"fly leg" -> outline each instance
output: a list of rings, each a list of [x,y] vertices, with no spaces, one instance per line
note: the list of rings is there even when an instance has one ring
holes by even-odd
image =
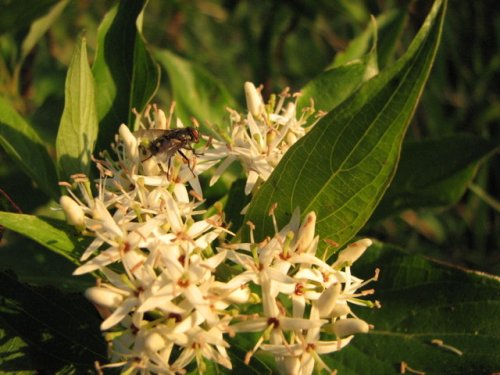
[[[178,151],[179,153],[186,162],[188,166],[188,167],[192,173],[195,178],[196,176],[191,166],[190,160],[187,157],[180,149]],[[197,155],[192,148],[189,150],[192,150],[194,155]]]

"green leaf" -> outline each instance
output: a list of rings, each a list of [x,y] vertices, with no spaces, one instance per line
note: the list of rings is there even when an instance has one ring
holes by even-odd
[[[202,125],[219,125],[227,114],[226,107],[230,107],[235,108],[235,101],[221,82],[217,80],[207,71],[201,67],[190,62],[166,50],[158,50],[155,55],[162,67],[167,72],[176,105],[176,112],[183,122],[189,122],[192,116],[200,120]],[[204,128],[205,131],[209,129]]]
[[[343,66],[349,63],[363,58],[373,47],[373,38],[377,38],[377,43],[378,66],[385,67],[392,59],[400,36],[407,18],[407,13],[398,9],[393,9],[379,15],[376,19],[375,23],[371,22],[365,30],[361,34],[351,41],[346,49],[336,55],[331,67],[333,68]]]
[[[21,49],[21,60],[23,60],[31,51],[40,39],[59,16],[65,8],[68,3],[68,0],[60,1],[52,7],[49,12],[35,21],[31,24],[29,32],[23,41]]]
[[[86,39],[82,37],[76,45],[67,74],[65,88],[65,104],[56,140],[56,150],[59,169],[59,175],[62,180],[68,180],[71,175],[77,173],[82,173],[89,176],[91,168],[91,158],[98,132],[98,125],[96,111],[93,77],[88,62],[86,48]]]
[[[317,233],[322,237],[344,244],[353,237],[366,222],[382,197],[395,172],[402,141],[430,71],[440,38],[445,9],[443,1],[436,1],[428,17],[406,53],[398,63],[363,85],[357,93],[337,107],[316,124],[310,132],[287,152],[267,182],[261,186],[250,206],[244,222],[249,220],[256,225],[255,237],[258,241],[273,232],[273,223],[267,212],[274,203],[278,204],[275,214],[279,227],[288,222],[295,208],[300,207],[302,214],[315,210],[317,217]]]
[[[160,74],[158,65],[154,62],[145,45],[141,30],[138,26],[146,1],[121,1],[118,5],[112,8],[106,15],[98,29],[98,38],[96,55],[93,67],[93,72],[96,84],[97,110],[100,126],[97,150],[108,148],[121,124],[126,122],[131,128],[135,120],[132,109],[142,112],[156,92],[158,87]]]
[[[16,1],[2,0],[0,3],[1,8],[0,17],[0,34],[7,32],[11,32],[29,26],[34,21],[48,12],[50,8],[56,4],[59,0],[30,0]]]
[[[493,142],[474,136],[460,135],[462,136],[452,136],[437,140],[415,141],[405,143],[403,149],[399,166],[393,182],[373,215],[372,220],[378,220],[406,209],[413,209],[444,206],[456,203],[464,193],[468,185],[474,176],[481,161],[500,147],[497,142]]]
[[[13,373],[18,374],[23,372],[55,374],[59,371],[66,373],[91,373],[94,368],[94,361],[106,362],[106,345],[98,329],[100,319],[91,304],[80,295],[70,294],[63,294],[55,288],[34,288],[19,282],[9,273],[0,273],[0,293],[2,300],[0,307],[0,336],[4,345],[0,362],[1,373]],[[6,341],[11,344],[8,348],[4,347]]]
[[[500,316],[500,279],[485,274],[452,267],[431,261],[422,257],[408,254],[393,247],[373,245],[352,268],[352,274],[366,279],[372,276],[375,265],[381,269],[378,282],[369,285],[376,290],[374,298],[380,301],[382,307],[378,309],[357,308],[354,312],[376,328],[368,334],[355,336],[350,345],[326,360],[343,375],[364,374],[400,374],[400,364],[404,361],[412,368],[428,375],[449,374],[491,374],[498,370],[500,359],[500,320],[495,317]],[[430,343],[436,339],[461,351],[462,356],[449,349]]]
[[[56,253],[61,255],[79,266],[79,259],[88,244],[86,239],[70,235],[70,233],[74,233],[76,229],[62,221],[43,217],[37,217],[32,215],[9,213],[0,211],[0,224],[11,230],[30,238]]]
[[[28,176],[34,180],[41,190],[50,197],[57,199],[59,195],[59,189],[57,185],[57,178],[53,162],[50,157],[39,136],[29,124],[15,111],[10,103],[0,96],[0,144],[5,151],[12,159]]]
[[[367,70],[367,60],[352,62],[351,64],[330,69],[323,72],[305,85],[301,90],[301,94],[297,102],[297,106],[299,110],[310,105],[310,100],[313,99],[315,109],[327,112],[330,111],[350,96],[354,91],[360,87],[364,80],[365,74]]]

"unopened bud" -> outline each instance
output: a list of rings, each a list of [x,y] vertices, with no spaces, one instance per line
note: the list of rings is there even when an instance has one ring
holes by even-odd
[[[333,284],[322,293],[318,300],[318,304],[319,316],[322,318],[329,318],[336,305],[336,303],[341,291],[341,285],[338,283]]]
[[[315,233],[316,215],[314,211],[310,211],[306,216],[303,221],[298,233],[299,238],[297,244],[297,252],[303,252],[307,251],[314,238]]]
[[[61,196],[59,202],[65,214],[68,224],[75,226],[80,232],[86,226],[84,221],[85,217],[83,210],[73,199],[68,196]]]
[[[337,337],[342,338],[356,334],[361,333],[367,333],[369,330],[369,325],[364,321],[360,319],[354,318],[348,318],[346,319],[341,319],[336,321],[333,326],[333,331]]]
[[[124,147],[127,155],[131,160],[136,161],[139,159],[139,153],[137,140],[130,130],[125,124],[121,124],[119,128],[119,135],[123,142]]]
[[[340,268],[352,265],[365,251],[373,242],[369,239],[362,239],[358,241],[351,244],[346,248],[339,253],[337,261],[334,263],[333,267],[335,268],[339,267]]]
[[[249,302],[251,294],[250,288],[245,286],[237,289],[229,294],[226,298],[226,300],[230,303],[237,304],[241,304]]]
[[[245,82],[244,87],[245,95],[246,97],[247,107],[250,113],[255,117],[259,116],[262,112],[263,106],[263,101],[261,95],[256,88],[253,83],[249,82]]]
[[[123,296],[109,289],[101,287],[92,287],[87,289],[84,293],[85,297],[92,302],[100,306],[111,308],[116,308],[121,304],[123,300]]]
[[[145,340],[145,345],[146,349],[152,352],[157,352],[162,349],[166,347],[166,343],[164,339],[161,335],[156,332],[152,332],[154,333],[149,334]]]
[[[163,110],[159,109],[158,109],[156,113],[157,113],[156,124],[156,128],[159,129],[167,129],[167,119],[165,114]]]

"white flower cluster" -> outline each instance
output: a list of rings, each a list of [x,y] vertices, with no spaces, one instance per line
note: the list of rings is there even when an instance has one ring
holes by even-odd
[[[277,97],[273,95],[266,106],[260,92],[251,82],[245,82],[245,90],[248,112],[245,116],[231,110],[231,133],[227,143],[214,142],[215,149],[214,154],[226,159],[219,165],[209,184],[214,184],[225,170],[236,160],[240,161],[247,175],[247,180],[245,188],[245,195],[256,191],[261,183],[267,180],[287,150],[310,129],[322,114],[316,114],[313,123],[306,128],[307,120],[314,116],[314,109],[310,108],[304,109],[301,114],[297,114],[296,95],[293,101],[288,100],[291,96],[287,89]]]
[[[123,124],[120,128],[120,140],[114,147],[117,157],[113,158],[106,154],[97,163],[101,176],[97,185],[97,195],[93,196],[89,180],[83,175],[73,175],[74,185],[67,184],[70,196],[63,196],[60,202],[69,223],[94,239],[81,257],[82,265],[75,270],[75,275],[93,272],[100,276],[96,285],[84,293],[103,317],[101,328],[109,345],[111,362],[98,368],[122,367],[124,373],[182,374],[196,360],[199,372],[205,371],[207,360],[231,369],[227,338],[243,332],[262,332],[262,336],[246,358],[247,363],[257,349],[273,353],[281,372],[288,374],[311,374],[315,366],[329,368],[318,355],[339,350],[351,340],[353,334],[368,331],[368,325],[353,314],[349,305],[377,305],[358,298],[372,291],[357,292],[371,280],[364,282],[350,274],[350,266],[372,242],[366,239],[355,242],[339,253],[338,259],[332,266],[315,256],[319,239],[315,234],[315,214],[310,212],[300,224],[300,214],[297,209],[289,224],[279,230],[275,224],[275,236],[257,244],[252,237],[249,243],[230,244],[225,238],[230,232],[225,228],[222,211],[210,216],[200,207],[203,202],[201,187],[197,176],[218,162],[223,148],[215,144],[212,149],[205,148],[199,157],[181,138],[167,139],[167,146],[175,146],[165,160],[155,156],[141,161],[141,141]],[[217,170],[219,176],[232,157],[240,155],[247,168],[250,190],[255,189],[255,173],[264,181],[292,142],[265,143],[271,152],[244,153],[243,148],[253,149],[261,130],[248,137],[238,124],[233,128],[234,144],[226,146],[227,158]],[[245,124],[253,123],[253,115],[277,130],[282,141],[299,131],[294,115],[264,115],[253,98],[249,103],[250,113]],[[155,108],[154,119],[147,114],[149,128],[164,129],[171,126],[163,112]],[[180,135],[192,134],[188,140],[199,140],[192,130]],[[80,191],[79,197],[70,190],[75,184]],[[246,85],[247,92],[254,92],[255,87]],[[186,154],[176,154],[182,148]],[[248,140],[246,146],[239,143]]]

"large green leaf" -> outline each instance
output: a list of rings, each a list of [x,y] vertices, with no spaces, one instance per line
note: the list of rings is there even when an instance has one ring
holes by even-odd
[[[235,102],[223,84],[217,80],[206,70],[166,50],[158,50],[155,55],[162,67],[167,72],[174,98],[176,102],[176,113],[184,122],[189,122],[191,117],[195,117],[203,125],[220,125],[221,121],[227,114],[226,107],[235,107]]]
[[[90,175],[92,153],[97,137],[98,130],[93,77],[88,63],[85,38],[80,38],[76,45],[67,74],[65,89],[65,104],[56,140],[56,148],[60,178],[67,181],[72,174],[79,173]]]
[[[126,123],[131,127],[135,120],[132,109],[142,112],[157,90],[159,83],[159,68],[147,50],[140,29],[140,21],[146,1],[122,1],[110,10],[103,20],[98,30],[98,44],[95,61],[93,67],[93,72],[96,84],[97,110],[100,126],[97,150],[108,148],[121,123]]]
[[[468,185],[474,176],[478,166],[483,159],[499,148],[498,142],[494,142],[473,136],[460,135],[435,140],[405,142],[398,170],[390,187],[374,213],[372,220],[378,220],[406,209],[415,209],[427,207],[436,207],[450,205],[457,202],[464,193]]]
[[[364,84],[357,93],[330,112],[302,139],[289,150],[269,179],[256,194],[249,208],[245,221],[251,220],[256,226],[256,240],[261,239],[273,232],[273,223],[267,212],[274,203],[278,204],[275,214],[280,227],[287,222],[296,207],[300,207],[303,214],[314,209],[318,217],[317,231],[321,236],[343,244],[353,237],[368,219],[382,197],[395,172],[402,141],[430,71],[439,42],[445,11],[445,1],[436,1],[428,17],[406,53],[395,65]]]
[[[381,302],[382,307],[378,309],[359,308],[353,311],[375,327],[369,334],[356,336],[348,347],[330,357],[328,361],[343,375],[372,374],[400,374],[400,363],[405,362],[412,368],[428,375],[449,374],[491,374],[498,370],[500,362],[500,306],[500,282],[498,278],[437,263],[419,256],[411,255],[392,247],[376,245],[371,247],[353,267],[352,271],[354,275],[366,278],[372,276],[374,267],[381,268],[379,281],[369,285],[375,289],[375,298]],[[439,347],[431,341],[440,340],[453,348]],[[453,347],[463,353],[454,352]]]
[[[64,294],[54,288],[35,288],[19,282],[9,273],[0,273],[0,293],[2,300],[0,307],[0,336],[2,340],[0,367],[2,374],[40,373],[47,374],[63,373],[82,374],[91,373],[94,368],[94,361],[106,362],[106,347],[99,331],[99,318],[91,304],[80,295]]]
[[[18,166],[50,197],[56,199],[59,195],[59,189],[57,185],[57,178],[53,162],[50,157],[39,136],[27,122],[16,112],[8,101],[0,97],[0,145]]]
[[[32,215],[20,214],[5,212],[0,212],[0,224],[7,228],[34,240],[47,248],[63,256],[76,264],[80,264],[78,260],[86,247],[88,242],[83,238],[71,234],[76,232],[74,228],[62,221],[43,217],[37,217]]]

